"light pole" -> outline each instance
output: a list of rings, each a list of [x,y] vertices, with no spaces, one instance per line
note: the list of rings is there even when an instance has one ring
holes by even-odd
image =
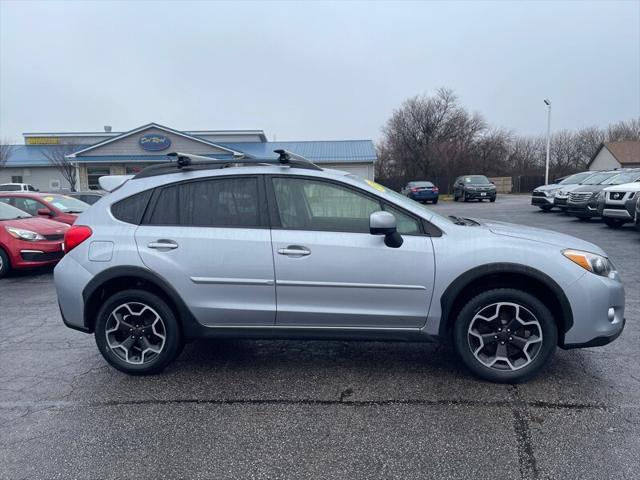
[[[546,155],[545,174],[545,185],[549,185],[549,173],[550,151],[550,142],[551,108],[551,104],[550,100],[546,99],[544,101],[548,108],[547,135]]]

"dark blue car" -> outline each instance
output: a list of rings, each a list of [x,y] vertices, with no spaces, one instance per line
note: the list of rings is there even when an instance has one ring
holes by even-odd
[[[435,204],[438,202],[439,190],[432,182],[426,181],[411,181],[402,189],[401,193],[416,201],[424,203],[429,202],[429,201]]]

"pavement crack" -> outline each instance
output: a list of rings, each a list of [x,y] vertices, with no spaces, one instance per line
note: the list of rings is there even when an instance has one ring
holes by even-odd
[[[353,395],[354,392],[352,388],[347,388],[340,393],[339,401],[342,403],[343,402]]]
[[[530,426],[530,414],[529,410],[531,405],[523,401],[516,385],[511,386],[512,396],[514,400],[512,408],[513,418],[513,424],[517,445],[517,453],[521,480],[537,480],[539,477],[539,473],[532,440]]]

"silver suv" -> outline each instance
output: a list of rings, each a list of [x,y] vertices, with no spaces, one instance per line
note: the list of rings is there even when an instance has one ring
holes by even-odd
[[[206,337],[409,340],[452,339],[457,353],[471,372],[484,379],[499,382],[519,382],[530,378],[550,361],[555,348],[597,347],[617,339],[624,327],[624,289],[615,268],[600,247],[579,239],[549,231],[505,223],[439,216],[424,206],[371,181],[339,171],[324,169],[280,150],[278,159],[256,164],[256,160],[203,160],[194,155],[178,154],[176,162],[148,168],[124,183],[77,218],[65,239],[66,254],[55,270],[55,280],[63,321],[68,327],[94,334],[99,351],[112,366],[131,375],[159,372],[176,357],[185,341]]]

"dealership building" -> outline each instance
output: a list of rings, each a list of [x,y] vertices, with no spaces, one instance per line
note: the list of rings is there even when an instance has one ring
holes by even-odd
[[[0,169],[0,183],[28,183],[42,191],[50,191],[71,189],[69,183],[56,164],[64,157],[76,168],[76,190],[99,189],[98,180],[100,176],[137,173],[146,166],[168,161],[167,153],[176,151],[201,155],[214,159],[231,160],[239,157],[261,159],[276,159],[275,149],[283,149],[302,156],[323,167],[339,169],[373,180],[376,153],[372,140],[306,141],[269,142],[263,130],[216,130],[182,131],[151,123],[126,132],[112,132],[109,126],[101,132],[52,132],[24,133],[24,145],[15,145],[10,148],[5,166]]]

